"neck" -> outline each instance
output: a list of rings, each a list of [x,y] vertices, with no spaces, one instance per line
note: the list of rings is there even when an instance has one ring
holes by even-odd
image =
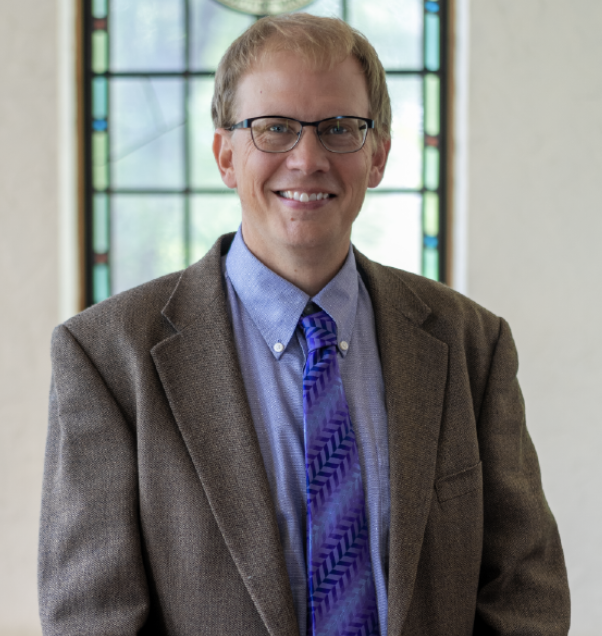
[[[339,272],[347,257],[349,246],[349,240],[340,244],[337,249],[320,247],[321,248],[305,248],[292,247],[280,250],[269,249],[263,244],[248,240],[243,227],[243,237],[248,248],[261,262],[277,274],[297,287],[313,298]]]

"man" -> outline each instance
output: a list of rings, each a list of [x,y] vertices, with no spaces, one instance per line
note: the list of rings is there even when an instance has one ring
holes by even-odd
[[[350,231],[368,189],[381,181],[390,147],[390,108],[382,66],[364,38],[339,21],[298,15],[260,20],[229,48],[217,72],[213,110],[216,132],[213,150],[225,184],[239,192],[243,217],[238,234],[222,237],[200,263],[115,297],[75,317],[56,329],[53,345],[53,370],[40,551],[41,614],[45,634],[231,634],[558,635],[568,631],[568,592],[559,535],[541,489],[537,459],[525,427],[514,346],[507,323],[442,285],[372,262],[350,248]]]

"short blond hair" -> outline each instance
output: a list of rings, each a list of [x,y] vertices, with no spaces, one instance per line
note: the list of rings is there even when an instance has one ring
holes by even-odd
[[[237,86],[242,76],[261,60],[266,53],[285,50],[296,53],[302,60],[316,68],[331,68],[352,55],[358,60],[364,72],[370,106],[370,117],[375,120],[375,134],[380,139],[389,139],[391,126],[391,108],[384,69],[374,48],[362,34],[340,19],[318,17],[304,13],[265,17],[257,21],[230,45],[220,62],[216,73],[214,93],[211,106],[213,122],[216,128],[228,128],[234,124],[234,105]]]

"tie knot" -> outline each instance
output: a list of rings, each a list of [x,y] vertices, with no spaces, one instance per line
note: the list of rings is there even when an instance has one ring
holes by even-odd
[[[332,318],[321,309],[319,312],[300,318],[299,323],[303,330],[306,338],[309,352],[325,347],[337,345],[337,333],[336,324]]]

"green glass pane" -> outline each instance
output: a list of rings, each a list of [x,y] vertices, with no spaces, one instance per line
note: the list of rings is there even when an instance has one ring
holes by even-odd
[[[214,134],[214,128],[210,112],[210,107],[214,84],[213,78],[194,78],[190,82],[188,110],[190,137],[189,151],[190,155],[190,176],[192,188],[226,188],[219,173],[212,150],[212,146]]]
[[[111,295],[110,286],[110,281],[109,268],[107,264],[103,263],[101,264],[95,264],[93,267],[93,301],[96,303],[103,301]]]
[[[220,235],[228,232],[236,231],[241,222],[241,209],[239,197],[234,193],[223,194],[193,195],[190,201],[190,253],[192,262],[196,261],[203,257]]]
[[[107,79],[104,77],[95,77],[92,81],[92,116],[96,119],[105,119],[107,116],[108,94],[107,86],[108,87]]]
[[[92,16],[95,18],[105,18],[107,15],[107,0],[92,0]]]
[[[440,80],[436,75],[428,74],[425,77],[425,130],[426,134],[433,136],[439,135],[440,129]]]
[[[112,292],[117,293],[173,271],[181,269],[185,266],[184,197],[177,195],[123,195],[113,195],[111,207],[111,272]]]
[[[111,0],[111,71],[183,71],[185,67],[185,0]]]
[[[193,70],[215,70],[221,58],[230,44],[256,20],[253,16],[237,12],[224,6],[213,0],[190,0],[190,25],[189,29],[190,49],[190,65]]]
[[[436,248],[425,247],[423,255],[423,270],[422,274],[426,277],[436,281],[439,281],[439,254]]]
[[[184,80],[180,78],[116,78],[111,80],[111,101],[110,106],[112,179],[114,188],[148,188],[183,189],[185,185],[184,148]]]
[[[108,194],[94,194],[93,203],[93,250],[97,253],[106,253],[109,249],[109,199]]]
[[[92,69],[94,73],[101,74],[107,72],[108,60],[108,35],[106,31],[102,30],[97,30],[92,33]]]
[[[425,235],[436,237],[439,233],[439,198],[437,194],[428,192],[424,196],[424,208],[423,227]]]
[[[437,190],[439,183],[439,149],[428,146],[425,149],[425,187],[430,190]]]
[[[384,264],[417,273],[421,272],[421,245],[422,241],[421,222],[421,198],[420,194],[384,193],[373,191],[367,193],[363,207],[353,226],[352,241],[359,250],[370,258]]]
[[[425,17],[425,67],[431,71],[438,71],[440,67],[440,19],[438,15],[429,13]]]
[[[109,182],[108,149],[108,136],[106,132],[92,132],[92,174],[93,186],[95,190],[106,190],[108,186]]]
[[[363,33],[375,48],[383,65],[387,70],[404,69],[421,69],[423,62],[423,27],[424,13],[422,0],[378,0],[378,2],[369,2],[365,0],[347,0],[349,23]]]
[[[423,115],[421,80],[420,76],[401,77],[397,76],[388,76],[387,80],[391,101],[393,118],[392,125],[392,143],[386,170],[380,188],[420,188],[422,184],[422,155],[423,133],[422,127]]]

